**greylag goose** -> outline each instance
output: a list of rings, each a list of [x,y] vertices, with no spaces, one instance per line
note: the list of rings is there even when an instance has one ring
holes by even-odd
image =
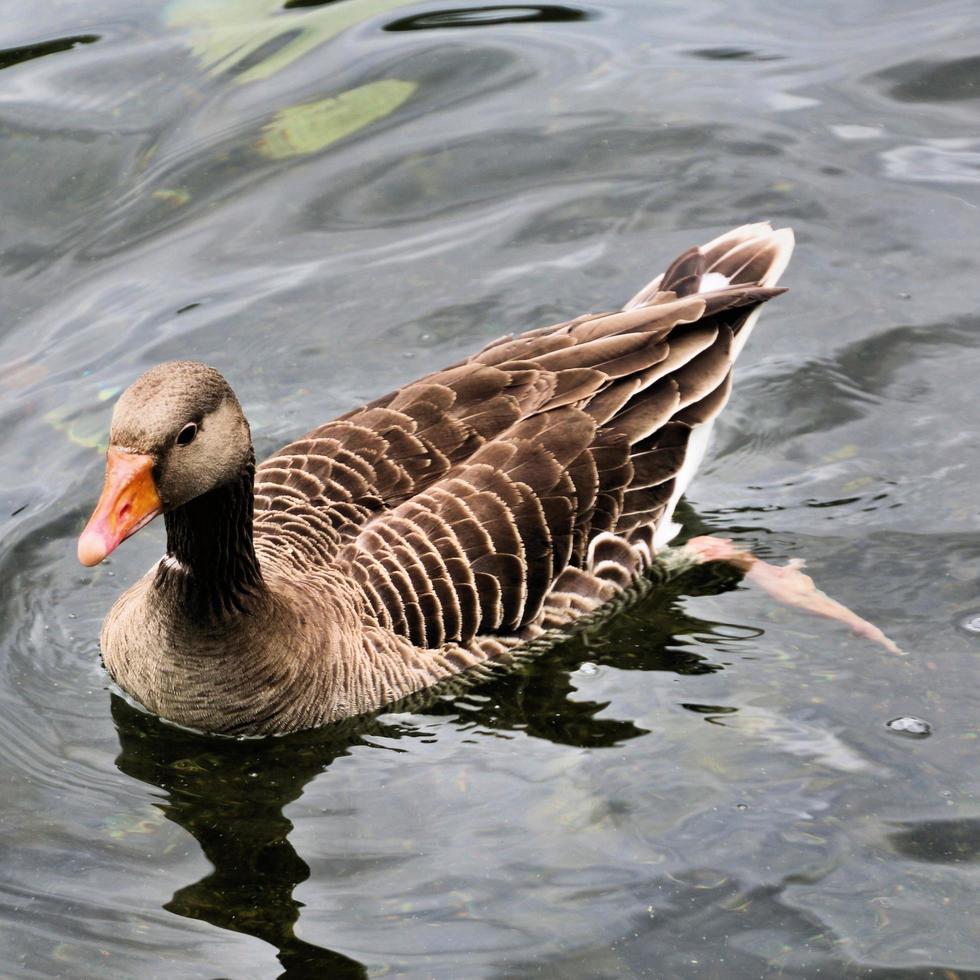
[[[81,563],[94,566],[129,536],[163,513],[167,535],[167,554],[113,605],[100,635],[104,663],[117,684],[153,713],[195,729],[226,734],[270,734],[309,728],[372,711],[482,664],[508,662],[526,645],[589,615],[633,587],[678,529],[672,514],[705,451],[710,426],[729,396],[732,365],[791,255],[793,233],[753,223],[685,252],[618,312],[583,317],[492,342],[478,353],[314,429],[256,467],[248,423],[232,389],[216,369],[183,360],[152,367],[122,394],[113,411],[104,490],[77,548]],[[708,555],[738,560],[740,552]]]

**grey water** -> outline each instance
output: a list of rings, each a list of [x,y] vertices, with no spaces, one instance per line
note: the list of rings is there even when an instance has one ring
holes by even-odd
[[[485,978],[980,977],[980,824],[977,691],[980,602],[980,10],[974,0],[777,3],[770,0],[596,0],[510,5],[398,0],[1,0],[0,19],[0,976],[48,978]],[[662,592],[512,675],[414,713],[387,714],[362,727],[243,742],[205,738],[164,725],[120,699],[98,663],[98,627],[115,597],[162,553],[162,529],[152,525],[94,571],[76,564],[73,544],[98,493],[112,397],[146,368],[168,358],[198,358],[218,366],[238,390],[262,455],[310,427],[507,333],[619,305],[680,250],[753,218],[794,226],[799,244],[781,296],[768,307],[736,370],[735,392],[683,513],[688,530],[724,534],[776,563],[803,557],[820,587],[884,629],[907,653],[902,658],[730,580]]]

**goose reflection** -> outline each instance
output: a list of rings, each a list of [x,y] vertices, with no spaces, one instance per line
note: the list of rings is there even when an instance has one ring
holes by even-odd
[[[157,804],[166,817],[193,835],[214,868],[207,876],[178,890],[163,907],[170,912],[264,940],[276,948],[285,971],[282,977],[320,976],[351,980],[368,976],[364,966],[344,954],[300,940],[293,931],[302,905],[293,898],[293,890],[310,876],[310,869],[287,839],[294,826],[282,810],[301,795],[306,784],[354,746],[362,743],[370,730],[383,728],[388,739],[400,735],[395,726],[367,725],[362,733],[331,733],[318,739],[304,734],[278,739],[236,741],[201,735],[173,727],[135,708],[115,693],[112,697],[112,713],[122,748],[116,762],[120,771],[166,792],[168,800]]]
[[[112,711],[121,747],[116,763],[123,773],[164,791],[167,802],[157,803],[166,817],[193,835],[214,869],[202,879],[179,889],[163,906],[172,913],[258,938],[274,946],[284,970],[280,978],[327,977],[343,979],[367,977],[366,966],[343,953],[299,939],[294,931],[302,906],[292,894],[310,875],[310,868],[288,839],[294,826],[282,811],[301,796],[306,785],[357,746],[391,742],[431,736],[431,731],[412,727],[412,715],[380,716],[315,731],[274,738],[238,740],[201,735],[166,724],[113,695]],[[414,706],[428,714],[454,719],[461,728],[521,732],[559,744],[602,749],[645,734],[632,720],[595,717],[608,703],[576,699],[574,673],[585,664],[607,665],[625,670],[665,670],[692,675],[721,669],[686,646],[685,636],[711,634],[714,625],[686,615],[676,604],[678,589],[659,590],[632,607],[524,663],[519,669],[454,695],[444,692]],[[702,568],[698,583],[684,582],[684,593],[725,589],[733,580],[706,576]]]

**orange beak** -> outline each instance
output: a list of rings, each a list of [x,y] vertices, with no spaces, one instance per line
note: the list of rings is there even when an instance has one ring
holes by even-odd
[[[124,540],[143,527],[162,512],[163,508],[152,473],[154,462],[153,457],[127,452],[111,446],[107,454],[107,463],[104,487],[96,508],[78,542],[78,559],[84,566],[93,566],[99,563]]]

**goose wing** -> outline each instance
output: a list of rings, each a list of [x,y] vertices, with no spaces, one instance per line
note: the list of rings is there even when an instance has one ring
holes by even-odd
[[[562,570],[583,566],[590,542],[605,531],[654,549],[657,531],[665,526],[688,477],[684,470],[692,431],[713,419],[728,397],[731,363],[760,304],[777,293],[766,277],[786,249],[768,226],[748,226],[683,255],[621,311],[588,316],[495,341],[466,361],[423,378],[311,432],[263,464],[257,472],[257,535],[319,563],[336,560],[361,585],[380,623],[424,646],[467,641],[479,633],[513,631],[534,618]],[[711,292],[698,292],[702,281],[713,273]]]

